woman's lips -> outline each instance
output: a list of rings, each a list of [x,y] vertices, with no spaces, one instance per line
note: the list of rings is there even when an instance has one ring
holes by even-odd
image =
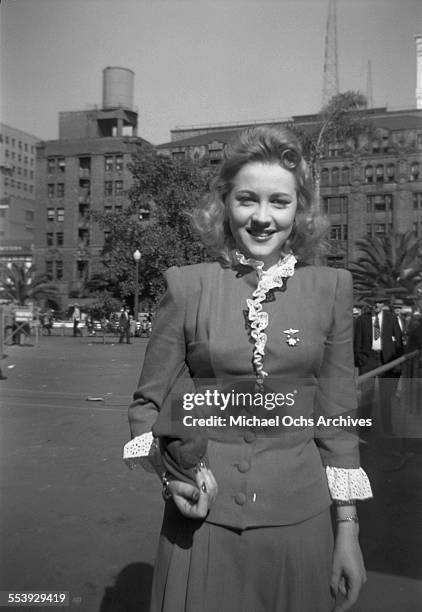
[[[265,241],[271,238],[271,237],[275,232],[275,230],[269,230],[263,231],[248,229],[247,232],[250,236],[256,240],[263,241]]]

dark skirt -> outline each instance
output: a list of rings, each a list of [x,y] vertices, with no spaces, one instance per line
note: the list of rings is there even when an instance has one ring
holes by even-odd
[[[166,506],[154,574],[150,612],[330,612],[335,604],[330,592],[332,563],[333,537],[329,510],[298,524],[283,526],[255,528],[241,531],[206,522],[193,521],[182,516],[171,501]]]

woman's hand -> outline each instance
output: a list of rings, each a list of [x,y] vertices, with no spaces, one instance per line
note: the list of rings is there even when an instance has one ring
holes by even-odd
[[[352,523],[340,523],[338,527],[335,544],[333,558],[333,565],[331,581],[331,588],[334,595],[337,596],[339,592],[345,597],[344,601],[336,605],[333,612],[343,612],[349,609],[357,600],[361,589],[367,578],[362,555],[358,539],[358,526]]]
[[[174,480],[170,481],[167,487],[178,509],[185,517],[195,519],[202,519],[206,517],[217,495],[218,490],[217,483],[210,469],[209,469],[202,463],[203,467],[198,467],[196,478],[197,487],[179,480]]]

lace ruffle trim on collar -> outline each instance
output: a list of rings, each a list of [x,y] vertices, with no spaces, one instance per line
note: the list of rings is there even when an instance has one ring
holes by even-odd
[[[267,335],[264,330],[268,327],[268,314],[263,309],[262,303],[265,299],[268,291],[274,288],[278,288],[283,287],[286,278],[293,276],[297,261],[293,254],[288,254],[281,258],[278,263],[274,265],[267,270],[263,270],[264,262],[246,257],[238,251],[235,251],[235,259],[242,265],[249,266],[256,270],[258,278],[258,282],[257,287],[252,294],[252,299],[247,298],[246,302],[248,307],[248,317],[251,329],[251,336],[254,341],[253,362],[258,385],[262,386],[264,379],[268,374],[263,367],[263,358],[265,354],[265,348],[267,340]]]

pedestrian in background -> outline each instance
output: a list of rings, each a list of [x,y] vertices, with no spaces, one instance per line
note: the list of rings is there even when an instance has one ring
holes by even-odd
[[[75,304],[73,310],[72,316],[73,326],[73,337],[76,337],[77,335],[81,335],[81,333],[78,326],[81,319],[81,312],[78,304]]]
[[[126,343],[129,344],[131,343],[130,336],[130,323],[129,314],[127,308],[124,306],[121,310],[119,320],[119,332],[120,334],[119,339],[119,343],[123,343],[123,339],[126,338]]]
[[[369,299],[373,304],[372,312],[366,312],[356,319],[354,338],[355,363],[359,369],[359,375],[369,372],[392,361],[403,354],[402,332],[396,316],[390,310],[386,305],[388,297],[380,289]],[[392,400],[395,396],[400,375],[400,366],[386,371],[378,376],[382,425],[384,434],[391,435],[393,431],[392,426]],[[361,416],[366,419],[372,416],[375,397],[375,377],[372,377],[362,385]]]

